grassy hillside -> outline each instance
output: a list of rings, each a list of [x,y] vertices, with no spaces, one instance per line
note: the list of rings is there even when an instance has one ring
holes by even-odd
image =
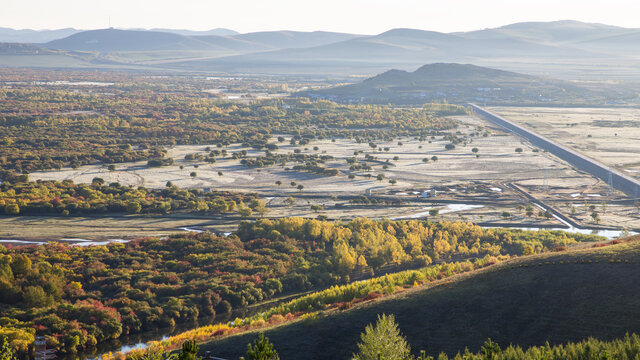
[[[295,359],[304,354],[305,359],[347,358],[356,348],[360,332],[381,313],[394,314],[399,325],[413,349],[426,349],[431,355],[443,351],[452,354],[468,347],[475,352],[488,337],[503,345],[514,344],[525,346],[545,344],[546,340],[553,344],[579,340],[591,336],[602,339],[611,339],[624,336],[626,332],[640,332],[640,281],[640,242],[624,244],[567,252],[547,254],[519,259],[440,282],[432,286],[422,287],[376,302],[367,303],[342,313],[326,314],[319,318],[274,328],[265,333],[275,344],[283,359]],[[244,353],[246,346],[257,334],[250,333],[219,340],[202,346],[202,350],[210,350],[217,356],[236,359]]]

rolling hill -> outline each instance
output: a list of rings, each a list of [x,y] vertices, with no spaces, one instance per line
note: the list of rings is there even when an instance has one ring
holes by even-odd
[[[587,23],[569,20],[561,20],[563,21],[541,22],[525,22],[512,24],[492,29],[487,29],[456,34],[465,38],[478,40],[502,38],[514,38],[537,43],[552,44],[575,44],[584,41],[603,38],[610,36],[618,35],[636,31],[635,29],[629,29],[615,26],[593,23]]]
[[[106,29],[94,30],[77,33],[65,38],[49,42],[43,45],[48,48],[72,51],[95,51],[99,52],[118,51],[143,51],[166,50],[200,50],[213,48],[213,45],[208,42],[199,40],[194,38],[172,33],[153,31]]]
[[[68,28],[52,30],[40,30],[22,29],[18,30],[9,28],[0,28],[0,42],[17,43],[43,43],[66,37],[82,31],[72,28]]]
[[[510,344],[525,346],[564,343],[590,337],[609,339],[623,337],[626,332],[640,332],[640,298],[636,297],[640,289],[639,275],[640,265],[640,241],[631,243],[557,253],[551,253],[518,259],[439,282],[433,286],[420,287],[382,300],[365,303],[343,312],[330,311],[316,319],[297,322],[273,328],[265,332],[280,353],[282,359],[295,359],[304,354],[304,359],[346,359],[356,348],[360,332],[381,313],[394,314],[401,330],[414,350],[424,349],[434,356],[441,351],[453,354],[466,348],[476,351],[486,339],[490,338],[504,346]],[[245,353],[246,345],[256,337],[255,332],[229,337],[202,345],[201,349],[224,358],[237,358]]]
[[[464,103],[472,101],[494,103],[544,103],[594,101],[601,100],[602,94],[566,81],[544,78],[467,64],[447,63],[436,63],[423,66],[412,72],[401,70],[391,70],[365,80],[360,83],[325,89],[305,91],[297,95],[347,102],[414,104],[443,100],[454,103]]]
[[[0,28],[0,42],[23,43],[44,43],[64,38],[77,33],[84,31],[72,28],[67,28],[51,30],[40,30],[24,29]],[[155,28],[148,31],[155,31],[169,33],[173,33],[186,36],[205,36],[209,35],[224,36],[230,36],[240,34],[230,29],[220,28],[202,31],[175,29],[169,29]],[[131,29],[129,30],[146,31],[145,29]]]

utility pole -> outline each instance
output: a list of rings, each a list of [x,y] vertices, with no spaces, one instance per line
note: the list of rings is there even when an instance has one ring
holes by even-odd
[[[611,198],[613,195],[614,190],[613,185],[613,176],[611,171],[609,171],[608,174],[608,196]]]

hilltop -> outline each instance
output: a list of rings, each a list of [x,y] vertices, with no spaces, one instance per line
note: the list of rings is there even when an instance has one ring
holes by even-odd
[[[302,353],[306,359],[347,358],[355,350],[360,332],[381,313],[394,314],[399,325],[413,349],[426,349],[431,355],[444,351],[453,355],[467,346],[475,352],[488,337],[504,346],[510,344],[525,346],[564,343],[590,337],[609,339],[622,337],[628,332],[640,332],[640,307],[638,273],[640,262],[640,241],[631,243],[557,253],[551,253],[518,259],[437,282],[432,286],[424,286],[378,301],[366,303],[343,312],[330,312],[318,318],[277,327],[265,332],[275,345],[283,359],[299,358]],[[231,337],[203,345],[200,349],[211,350],[217,357],[236,358],[243,355],[247,345],[257,334],[250,333]]]
[[[448,63],[435,63],[422,66],[413,72],[395,69],[387,71],[358,83],[325,89],[304,91],[298,95],[347,102],[414,104],[444,100],[454,103],[477,102],[502,103],[563,103],[592,101],[603,101],[603,94],[571,82],[528,75],[468,64]]]
[[[63,50],[94,51],[104,52],[107,51],[142,51],[165,50],[195,50],[212,49],[215,47],[206,41],[178,34],[158,31],[124,30],[113,29],[103,29],[80,32],[62,39],[52,41],[44,44],[45,47],[55,49]]]

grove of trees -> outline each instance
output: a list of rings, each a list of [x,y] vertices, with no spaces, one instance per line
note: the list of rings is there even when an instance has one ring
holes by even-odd
[[[94,178],[92,184],[74,184],[71,180],[30,182],[22,176],[0,184],[0,214],[15,215],[38,215],[45,214],[68,215],[78,215],[112,213],[147,214],[165,214],[175,212],[192,212],[206,214],[232,213],[243,207],[246,201],[254,209],[263,203],[252,194],[247,194],[216,191],[204,192],[198,189],[185,190],[172,185],[162,189],[149,189],[142,187],[123,186],[117,183],[107,184],[101,178]]]

